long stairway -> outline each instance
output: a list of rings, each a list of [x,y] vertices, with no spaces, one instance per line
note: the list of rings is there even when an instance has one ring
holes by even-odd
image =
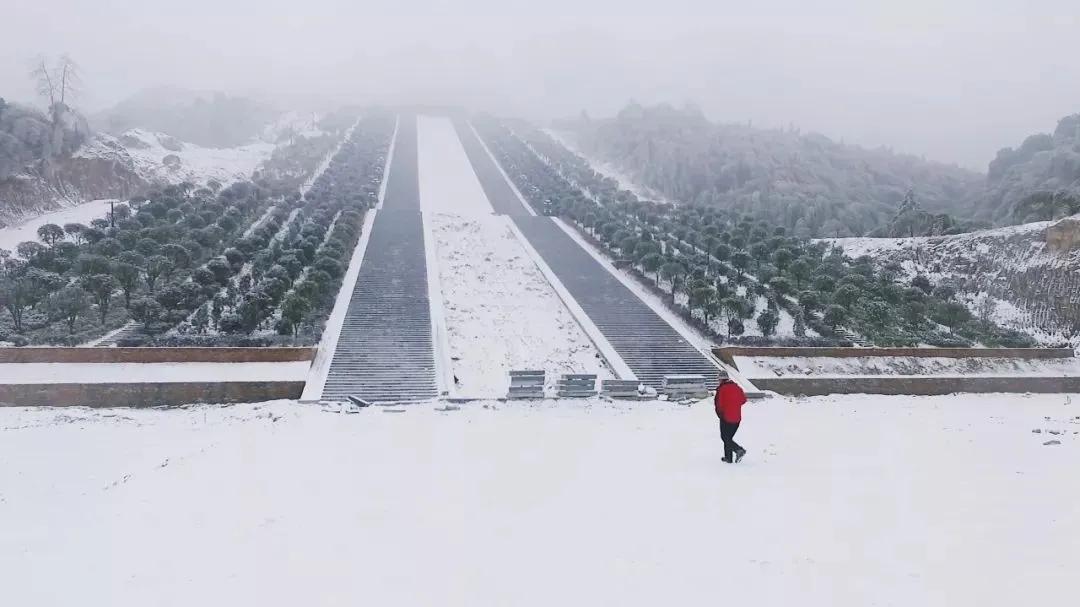
[[[434,355],[422,218],[419,209],[416,124],[415,116],[401,116],[382,207],[377,213],[321,396],[326,400],[342,400],[353,395],[372,402],[401,402],[427,400],[438,395]]]
[[[477,136],[467,123],[459,121],[456,126],[464,148],[491,203],[498,213],[510,215],[526,238],[619,355],[642,382],[655,387],[661,384],[664,375],[685,374],[700,374],[706,376],[711,384],[718,378],[718,366],[687,341],[671,326],[567,234],[549,217],[529,215],[494,161],[482,146]]]
[[[706,376],[712,386],[718,376],[718,368],[673,328],[548,217],[518,217],[513,218],[521,231],[612,346],[641,381],[655,387],[661,384],[664,375],[681,374],[700,374]]]

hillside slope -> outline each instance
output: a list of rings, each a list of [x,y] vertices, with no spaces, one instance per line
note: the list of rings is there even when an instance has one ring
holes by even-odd
[[[803,134],[790,130],[765,130],[746,125],[710,123],[697,109],[677,109],[663,105],[648,108],[632,104],[610,119],[596,120],[585,118],[557,123],[554,128],[565,133],[586,156],[614,165],[642,183],[677,202],[706,204],[760,216],[800,237],[860,235],[889,224],[909,190],[928,212],[967,215],[974,196],[982,188],[983,178],[978,173],[881,149],[867,149],[835,142],[819,134]]]
[[[927,276],[933,284],[952,287],[975,314],[988,317],[999,324],[1026,332],[1043,343],[1058,343],[1067,341],[1080,346],[1080,215],[1054,221],[1038,222],[953,236],[913,238],[853,238],[827,239],[822,241],[839,246],[850,257],[869,256],[880,270],[906,274],[909,279],[919,275]]]
[[[986,219],[999,223],[1016,223],[1054,219],[1080,211],[1080,113],[1061,118],[1053,133],[1042,133],[1028,136],[1018,148],[1001,149],[989,166],[985,192],[981,199],[979,213]]]
[[[351,124],[346,113],[328,116],[321,120],[309,114],[286,112],[260,127],[257,136],[243,145],[223,148],[210,148],[183,141],[165,133],[134,129],[113,136],[105,133],[90,134],[82,144],[67,154],[55,157],[47,163],[25,155],[11,157],[13,163],[5,175],[0,175],[0,228],[16,224],[47,212],[99,199],[125,199],[153,187],[188,182],[202,186],[214,181],[221,185],[254,178],[271,180],[292,187],[308,176],[314,163],[324,158]]]
[[[115,137],[105,134],[98,134],[75,154],[75,158],[98,159],[107,160],[130,168],[147,182],[163,184],[176,184],[186,181],[201,185],[212,179],[224,184],[239,180],[248,179],[261,162],[269,158],[275,148],[275,144],[258,141],[230,148],[208,148],[181,141],[166,134],[134,129]]]

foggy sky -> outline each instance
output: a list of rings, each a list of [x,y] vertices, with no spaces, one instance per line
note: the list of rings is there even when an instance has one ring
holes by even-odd
[[[1023,2],[951,0],[945,9],[932,0],[897,0],[887,3],[820,1],[634,0],[390,0],[180,0],[0,0],[0,96],[25,102],[34,98],[26,64],[38,53],[70,53],[83,67],[86,92],[80,103],[88,111],[105,107],[146,86],[168,85],[257,96],[284,105],[356,102],[452,104],[539,119],[575,114],[583,109],[596,116],[610,115],[631,99],[644,103],[693,101],[715,120],[771,127],[793,125],[851,143],[879,145],[983,170],[998,148],[1017,144],[1029,133],[1051,131],[1060,116],[1080,111],[1080,22],[1074,2],[1057,0]]]

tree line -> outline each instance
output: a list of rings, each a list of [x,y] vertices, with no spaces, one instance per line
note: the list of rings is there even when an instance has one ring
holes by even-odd
[[[492,118],[474,123],[522,193],[536,209],[560,215],[574,223],[608,255],[637,274],[650,288],[663,289],[671,307],[718,340],[776,342],[775,332],[782,314],[790,315],[794,327],[787,341],[817,344],[863,342],[878,345],[1031,345],[1029,336],[996,326],[988,316],[974,316],[948,285],[935,285],[924,275],[904,283],[898,266],[880,270],[867,259],[850,260],[837,248],[793,234],[785,225],[703,204],[670,204],[643,200],[592,169],[587,162],[541,132],[522,123],[512,123],[512,130]],[[740,339],[750,321],[764,338]]]
[[[241,182],[223,188],[214,182],[200,189],[191,184],[169,186],[115,205],[109,215],[85,224],[43,225],[37,230],[38,241],[20,243],[13,252],[0,250],[0,304],[8,313],[0,322],[0,339],[14,343],[80,344],[133,321],[139,325],[138,343],[167,343],[190,337],[213,343],[257,332],[260,328],[295,337],[305,331],[312,336],[320,331],[359,233],[363,211],[374,203],[393,126],[392,115],[375,113],[364,119],[324,173],[303,197],[294,189],[275,189],[272,185]]]

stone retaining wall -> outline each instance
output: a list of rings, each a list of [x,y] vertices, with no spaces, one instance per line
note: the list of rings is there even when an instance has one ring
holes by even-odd
[[[733,358],[737,356],[750,357],[833,357],[840,358],[863,357],[897,357],[996,358],[1045,359],[1068,358],[1075,355],[1071,348],[865,348],[815,347],[752,347],[730,346],[714,348],[713,353],[727,364],[734,365]]]
[[[0,406],[59,406],[126,407],[176,406],[191,403],[223,403],[256,402],[280,399],[297,399],[302,394],[304,381],[256,382],[230,382],[121,383],[59,384],[0,384]]]
[[[751,379],[758,389],[774,391],[780,394],[814,396],[836,394],[938,395],[960,393],[1080,393],[1080,377],[896,377],[883,377],[813,378],[809,377],[757,378]]]
[[[0,352],[0,363],[153,363],[176,362],[282,362],[314,359],[317,348],[313,347],[103,347],[99,348],[65,347],[1,347]]]

